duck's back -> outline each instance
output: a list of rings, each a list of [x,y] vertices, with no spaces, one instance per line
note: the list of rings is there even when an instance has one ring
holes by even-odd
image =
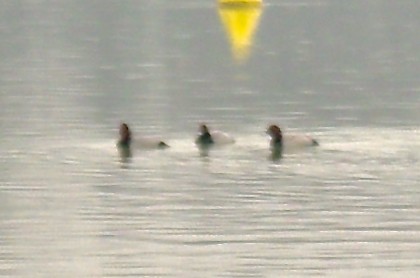
[[[232,144],[235,143],[235,139],[233,137],[226,133],[221,131],[214,131],[210,133],[215,144],[220,145]]]
[[[283,137],[283,141],[284,147],[289,148],[299,148],[306,147],[315,146],[319,145],[317,141],[311,137],[307,135],[301,134],[285,134]]]
[[[132,141],[132,147],[136,148],[151,149],[160,148],[164,148],[169,147],[167,144],[160,139],[159,138],[147,137],[139,137],[141,138],[136,138],[133,140]]]

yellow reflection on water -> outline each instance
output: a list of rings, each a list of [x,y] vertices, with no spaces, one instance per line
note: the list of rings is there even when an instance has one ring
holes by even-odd
[[[219,0],[218,10],[220,18],[228,35],[234,57],[237,62],[244,62],[248,59],[253,42],[254,33],[257,29],[262,12],[262,0]]]

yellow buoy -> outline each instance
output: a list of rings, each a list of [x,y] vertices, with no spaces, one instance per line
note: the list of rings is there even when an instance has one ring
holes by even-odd
[[[262,4],[262,0],[219,0],[219,5],[248,5],[261,6]]]
[[[231,46],[235,59],[240,62],[244,61],[249,57],[250,49],[253,43],[253,37],[258,25],[259,20],[262,12],[262,0],[219,0],[219,15],[228,35]]]

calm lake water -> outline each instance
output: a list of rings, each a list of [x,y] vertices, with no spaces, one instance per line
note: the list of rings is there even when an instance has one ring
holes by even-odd
[[[252,21],[256,27],[249,41],[249,57],[237,61],[222,13],[212,0],[148,1],[75,0],[71,1],[4,1],[0,6],[0,276],[9,277],[308,277],[416,277],[420,272],[420,41],[420,3],[416,1],[386,1],[267,0]],[[288,152],[278,161],[270,161],[266,129],[269,123],[278,123],[287,132],[308,133],[320,141],[320,148]],[[121,121],[129,123],[135,136],[161,136],[172,148],[162,151],[135,150],[131,159],[121,159],[115,147]],[[234,146],[212,150],[203,158],[193,143],[200,122],[230,133],[238,140]]]

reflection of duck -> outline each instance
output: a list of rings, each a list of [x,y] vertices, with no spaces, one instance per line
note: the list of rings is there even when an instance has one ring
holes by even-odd
[[[271,138],[270,145],[272,151],[276,151],[281,150],[284,148],[298,148],[314,146],[318,146],[320,144],[316,140],[309,136],[300,134],[285,134],[284,136],[281,130],[277,125],[272,125],[267,129],[267,134],[269,134]]]
[[[235,141],[231,136],[226,133],[219,131],[214,131],[210,133],[208,127],[204,124],[203,123],[200,127],[200,132],[197,138],[196,139],[196,144],[202,147],[208,147],[214,145],[222,145],[233,144]]]
[[[150,149],[157,148],[161,149],[169,147],[166,143],[158,139],[150,138],[136,138],[134,142],[132,139],[131,132],[127,124],[123,122],[120,126],[119,133],[120,137],[117,144],[119,148],[123,149],[138,148],[146,148]]]

